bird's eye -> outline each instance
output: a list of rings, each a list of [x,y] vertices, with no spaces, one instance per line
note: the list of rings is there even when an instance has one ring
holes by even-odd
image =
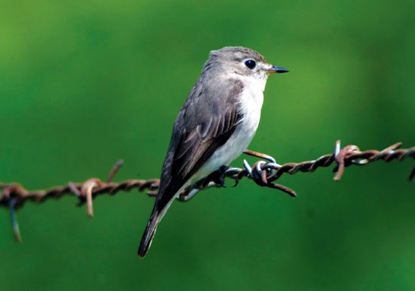
[[[256,63],[255,61],[250,59],[250,60],[245,61],[245,65],[250,69],[252,70],[253,69],[256,67]]]

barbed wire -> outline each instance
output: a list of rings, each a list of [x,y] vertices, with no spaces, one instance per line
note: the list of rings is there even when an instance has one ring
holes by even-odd
[[[184,190],[177,199],[184,202],[188,201],[203,189],[214,187],[223,187],[225,178],[234,179],[236,186],[241,179],[247,178],[253,181],[259,186],[277,189],[295,198],[296,194],[292,189],[273,182],[285,174],[293,175],[299,172],[313,172],[320,167],[328,167],[334,163],[337,163],[333,170],[336,174],[334,180],[340,180],[346,167],[353,165],[364,165],[381,160],[388,162],[394,160],[402,161],[407,158],[415,159],[415,147],[400,149],[401,143],[394,144],[380,151],[374,150],[360,151],[359,146],[349,145],[341,148],[340,141],[336,141],[334,153],[325,155],[315,160],[294,163],[278,164],[273,157],[258,152],[247,150],[243,153],[262,159],[251,165],[244,159],[244,168],[236,168],[224,167],[205,178],[194,183]],[[42,203],[51,198],[59,198],[65,195],[78,197],[78,206],[87,204],[87,214],[93,217],[93,199],[104,194],[114,195],[121,191],[127,192],[136,189],[141,192],[147,190],[148,196],[155,196],[159,185],[159,179],[141,180],[128,180],[120,182],[113,182],[114,177],[124,162],[121,160],[112,168],[106,183],[97,178],[92,178],[82,183],[74,183],[70,182],[66,185],[54,187],[45,190],[29,191],[17,183],[0,183],[0,207],[9,208],[15,238],[20,242],[21,238],[15,212],[23,207],[27,201]],[[408,179],[412,180],[415,175],[415,164],[410,172]]]

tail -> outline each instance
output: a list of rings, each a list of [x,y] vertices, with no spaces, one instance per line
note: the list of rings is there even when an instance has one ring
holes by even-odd
[[[156,201],[148,223],[145,231],[142,238],[138,251],[138,255],[143,259],[150,247],[158,225],[162,219],[175,198],[188,184],[184,184],[178,191],[174,192],[173,191],[169,192],[164,187],[164,191],[160,189],[157,195]],[[171,196],[169,193],[177,193]]]
[[[160,221],[159,216],[159,212],[154,209],[153,213],[151,215],[145,231],[142,238],[138,251],[138,255],[142,258],[144,258],[150,247],[157,228],[158,222]]]

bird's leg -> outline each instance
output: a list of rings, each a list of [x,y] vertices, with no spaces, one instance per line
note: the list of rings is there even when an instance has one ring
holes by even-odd
[[[212,181],[215,183],[217,187],[225,187],[225,175],[228,168],[230,167],[223,165],[218,170],[213,172],[203,179],[201,184],[202,188],[204,188]]]
[[[226,172],[229,167],[224,165],[219,168],[219,170],[215,171],[206,177],[195,182],[190,186],[183,191],[177,198],[179,201],[186,202],[188,201],[196,195],[199,191],[199,190],[203,190],[203,189],[215,186],[218,187],[225,187],[225,177]]]
[[[225,187],[225,177],[226,172],[229,168],[229,166],[223,165],[215,172],[213,172],[217,174],[213,177],[212,181],[216,183],[218,186],[219,187]]]

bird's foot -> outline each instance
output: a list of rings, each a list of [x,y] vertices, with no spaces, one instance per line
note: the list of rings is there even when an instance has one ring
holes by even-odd
[[[219,186],[217,187],[226,187],[225,184],[225,177],[226,171],[230,168],[227,166],[223,165],[223,167],[222,165],[218,171],[216,171],[216,175],[212,178],[214,178],[213,181],[214,182]]]
[[[203,180],[203,187],[206,187],[212,180],[216,185],[218,187],[226,187],[225,184],[225,177],[226,172],[229,168],[228,166],[222,165],[218,170],[213,172],[205,178]]]
[[[227,166],[222,166],[216,171],[212,173],[206,177],[193,183],[193,184],[184,190],[177,198],[179,201],[186,202],[193,198],[199,191],[204,189],[207,188],[216,186],[217,187],[226,187],[225,184],[225,177],[226,171],[230,168]]]

